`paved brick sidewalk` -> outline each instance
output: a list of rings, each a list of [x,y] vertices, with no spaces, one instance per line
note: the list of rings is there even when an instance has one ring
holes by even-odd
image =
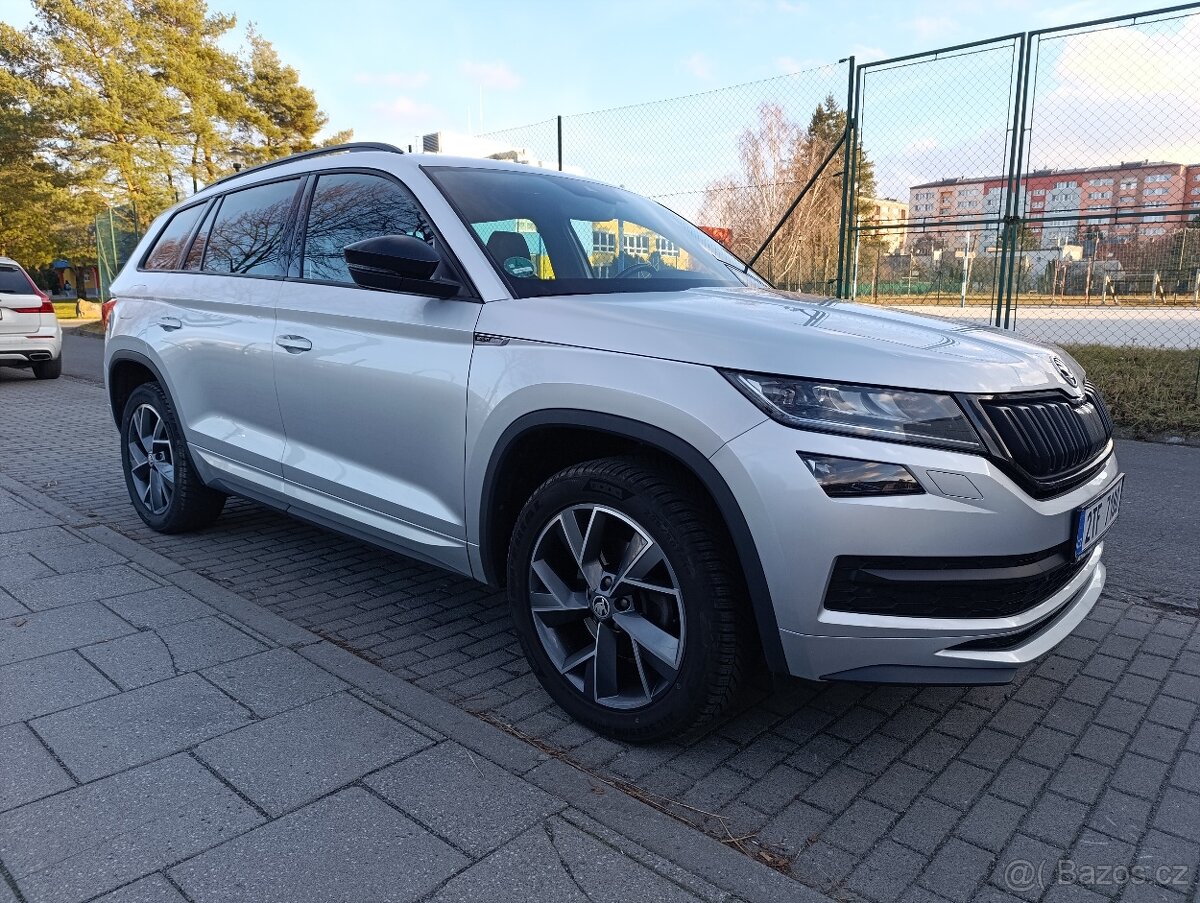
[[[437,699],[51,501],[0,477],[0,563],[0,900],[34,903],[213,901],[564,901],[603,900],[733,901],[732,887],[747,899],[778,900],[795,889],[787,879]]]
[[[1200,481],[1200,450],[1128,444],[1122,448],[1132,490],[1110,547],[1111,585],[1096,610],[1066,643],[1007,687],[913,689],[783,682],[704,734],[645,749],[617,745],[569,722],[530,677],[510,628],[502,599],[473,583],[244,503],[232,503],[214,529],[193,536],[163,537],[144,529],[129,506],[117,464],[115,435],[100,388],[65,379],[55,386],[0,375],[0,396],[18,432],[0,437],[0,471],[71,505],[188,570],[205,575],[461,707],[505,724],[614,779],[625,780],[716,837],[746,837],[790,860],[790,874],[799,882],[849,901],[1100,898],[1184,900],[1193,895],[1200,854],[1200,638],[1195,545],[1200,509],[1183,504],[1177,489]],[[1099,873],[1070,872],[1069,864],[1148,868],[1181,865],[1184,878],[1154,887]],[[1011,877],[1012,865],[1027,860],[1042,867],[1041,882],[1027,888]],[[90,449],[88,462],[73,461],[64,449]],[[1061,860],[1069,863],[1058,884],[1049,872]]]

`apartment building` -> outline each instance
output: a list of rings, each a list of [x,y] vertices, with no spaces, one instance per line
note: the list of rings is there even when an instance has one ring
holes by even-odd
[[[1121,242],[1161,236],[1178,228],[1200,209],[1200,165],[1142,161],[1101,167],[1032,171],[1021,180],[1022,199],[1020,212],[1044,248],[1079,242],[1084,235],[1098,230],[1107,242]],[[946,179],[910,187],[909,217],[912,230],[937,229],[944,233],[947,246],[963,247],[970,232],[981,245],[997,241],[997,227],[986,220],[997,220],[1003,215],[1006,193],[1005,179],[998,177]],[[1191,213],[1177,212],[1186,207]]]

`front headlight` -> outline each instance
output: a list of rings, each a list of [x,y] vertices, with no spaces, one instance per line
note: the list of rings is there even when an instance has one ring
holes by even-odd
[[[809,380],[731,371],[720,371],[728,380],[772,419],[794,428],[849,435],[884,441],[936,446],[967,451],[982,451],[982,442],[955,399],[950,395],[886,388],[840,384],[821,380]]]

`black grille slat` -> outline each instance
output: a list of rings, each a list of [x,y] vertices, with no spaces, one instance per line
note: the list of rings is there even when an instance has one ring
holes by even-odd
[[[1076,561],[1067,548],[1063,547],[1029,555],[967,558],[921,558],[840,556],[836,559],[824,603],[828,610],[901,617],[973,618],[1009,617],[1033,608],[1064,588],[1087,563],[1087,556]],[[1008,568],[1014,576],[1003,575]]]
[[[981,406],[991,425],[1003,445],[1009,459],[1038,483],[1057,484],[1070,477],[1095,459],[1107,446],[1113,431],[1111,418],[1098,392],[1089,383],[1082,398],[1073,400],[1061,393],[1035,396],[1023,395],[999,396],[982,401]]]

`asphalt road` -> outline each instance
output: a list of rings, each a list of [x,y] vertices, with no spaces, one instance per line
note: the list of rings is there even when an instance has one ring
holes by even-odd
[[[63,329],[63,371],[66,375],[94,382],[103,382],[103,357],[104,343],[101,337],[78,333],[75,327],[68,326]]]

